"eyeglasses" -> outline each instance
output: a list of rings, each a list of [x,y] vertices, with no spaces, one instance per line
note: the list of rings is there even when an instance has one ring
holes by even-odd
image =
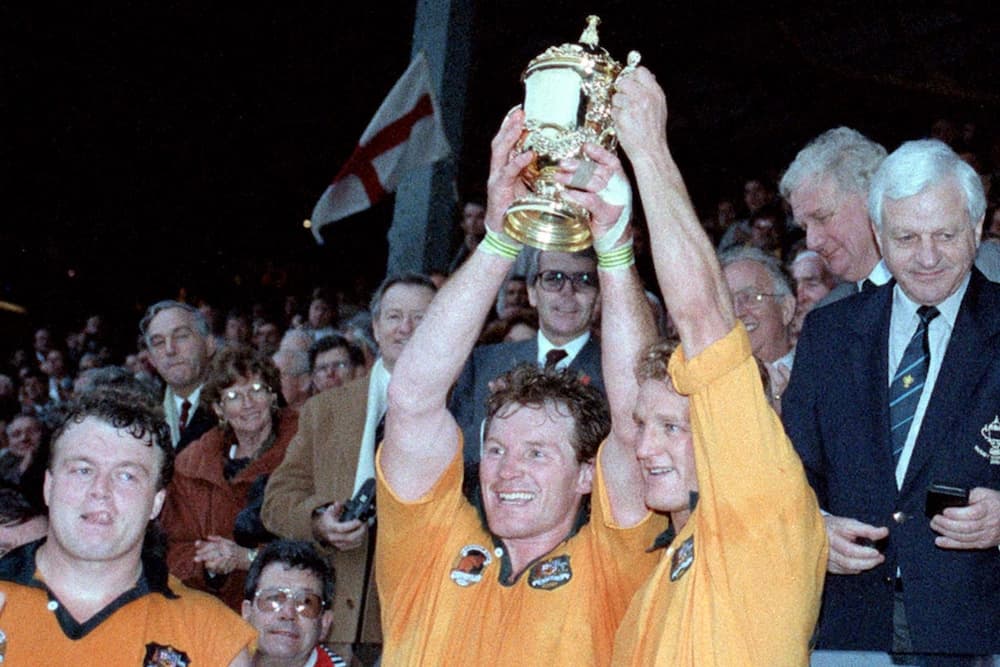
[[[589,271],[579,272],[566,272],[555,270],[548,270],[539,273],[536,277],[536,283],[540,285],[543,290],[549,292],[560,292],[568,279],[574,292],[591,291],[598,289],[598,278],[596,272]]]
[[[335,362],[326,363],[315,366],[315,372],[325,373],[337,370],[349,370],[353,367],[350,361],[337,361]]]
[[[273,613],[279,611],[291,600],[296,613],[307,618],[314,619],[319,617],[326,605],[322,598],[315,593],[287,588],[272,588],[258,590],[254,597],[256,608],[260,611],[266,613]]]
[[[247,398],[253,401],[260,400],[270,395],[271,391],[270,387],[265,384],[259,382],[251,383],[248,391],[244,392],[231,389],[222,392],[221,398],[223,403],[228,404],[235,404],[242,401]]]
[[[780,294],[773,294],[760,292],[753,288],[747,288],[733,293],[733,302],[736,307],[753,308],[759,307],[766,298],[771,298],[784,296]]]

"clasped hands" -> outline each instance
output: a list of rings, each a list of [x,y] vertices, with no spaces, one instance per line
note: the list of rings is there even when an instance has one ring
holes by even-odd
[[[977,486],[970,491],[968,505],[961,507],[949,507],[931,519],[930,526],[938,535],[935,539],[935,545],[941,549],[970,550],[996,548],[1000,543],[1000,491]],[[856,574],[871,569],[884,562],[885,558],[875,547],[858,544],[859,539],[876,542],[888,536],[888,527],[877,527],[851,518],[827,515],[825,520],[830,546],[827,571],[834,574]]]

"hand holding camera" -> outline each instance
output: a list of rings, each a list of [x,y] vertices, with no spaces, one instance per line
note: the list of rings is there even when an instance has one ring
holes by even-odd
[[[340,550],[350,550],[361,546],[368,531],[368,521],[375,516],[374,493],[375,482],[373,478],[369,478],[352,498],[343,503],[337,502],[321,506],[313,510],[313,532],[315,540],[322,546],[336,548]]]

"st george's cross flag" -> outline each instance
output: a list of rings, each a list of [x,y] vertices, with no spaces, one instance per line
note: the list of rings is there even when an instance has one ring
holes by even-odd
[[[418,167],[437,162],[450,154],[450,148],[444,133],[439,109],[432,90],[429,68],[423,52],[417,55],[381,105],[366,129],[352,155],[327,188],[313,210],[311,229],[318,243],[322,244],[321,227],[368,208],[395,190],[404,174]]]

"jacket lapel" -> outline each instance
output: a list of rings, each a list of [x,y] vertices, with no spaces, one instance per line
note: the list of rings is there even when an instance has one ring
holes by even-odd
[[[855,340],[847,349],[850,356],[851,381],[861,399],[854,404],[858,407],[858,431],[861,436],[859,446],[870,448],[870,458],[879,474],[895,480],[889,438],[888,389],[888,343],[893,281],[865,297],[859,297],[857,316],[852,319],[852,327]],[[894,480],[888,488],[896,488]],[[830,378],[834,383],[842,379]]]
[[[507,344],[507,357],[498,359],[501,367],[496,373],[497,377],[521,364],[528,363],[534,364],[537,363],[538,348],[537,337],[526,340]]]
[[[953,441],[957,423],[966,412],[964,407],[970,396],[994,361],[989,351],[989,341],[1000,332],[1000,305],[996,297],[996,292],[979,271],[974,269],[957,317],[927,410],[925,414],[904,481],[903,491],[907,491],[935,455],[941,451],[942,444]]]

